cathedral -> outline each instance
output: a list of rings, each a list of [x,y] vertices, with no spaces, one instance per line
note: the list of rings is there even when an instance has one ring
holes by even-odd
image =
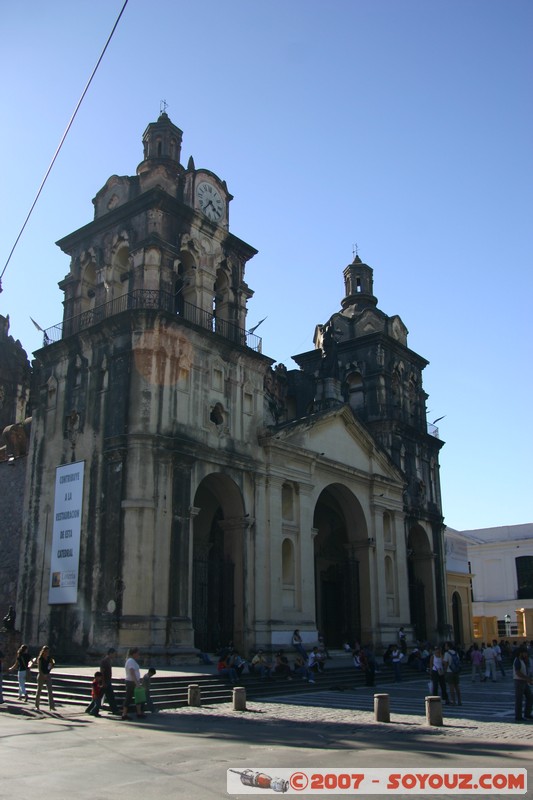
[[[64,304],[63,323],[47,330],[34,362],[31,433],[27,470],[16,619],[28,644],[48,643],[56,654],[76,660],[111,646],[138,646],[156,663],[175,663],[197,651],[212,652],[231,641],[244,652],[286,646],[297,627],[308,646],[321,634],[332,648],[357,641],[381,646],[395,640],[402,625],[410,640],[436,640],[447,631],[439,452],[443,442],[427,427],[422,372],[428,361],[407,347],[407,329],[399,316],[389,317],[377,307],[372,269],[357,256],[338,276],[345,293],[339,309],[315,329],[313,350],[293,356],[299,369],[289,370],[264,354],[261,339],[246,328],[247,302],[253,294],[245,279],[246,264],[258,251],[229,231],[230,195],[226,183],[211,170],[181,163],[182,132],[164,112],[143,134],[143,158],[134,176],[111,176],[94,197],[94,220],[57,242],[70,259],[69,272],[60,283]]]

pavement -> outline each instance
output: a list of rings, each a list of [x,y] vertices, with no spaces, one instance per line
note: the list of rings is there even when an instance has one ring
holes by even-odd
[[[184,797],[191,800],[226,797],[226,776],[228,768],[261,770],[339,768],[349,771],[384,767],[417,770],[455,768],[530,769],[533,752],[533,723],[515,724],[513,706],[513,682],[510,676],[495,683],[473,684],[462,675],[463,706],[444,706],[444,727],[429,727],[426,722],[424,698],[428,693],[426,676],[410,676],[409,682],[384,683],[376,687],[286,695],[264,701],[248,702],[246,711],[235,712],[230,704],[170,710],[147,716],[145,720],[124,721],[106,714],[94,719],[73,706],[59,707],[56,713],[34,712],[26,708],[22,713],[0,713],[0,799],[37,793],[55,800],[104,800],[137,797],[148,800]],[[386,692],[390,695],[391,723],[374,722],[373,693]],[[12,703],[3,709],[20,712],[22,704]],[[312,795],[316,797],[342,796],[342,792]],[[533,797],[532,788],[523,797]]]

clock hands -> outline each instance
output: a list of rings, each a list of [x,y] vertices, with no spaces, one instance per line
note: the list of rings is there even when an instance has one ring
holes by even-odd
[[[220,216],[219,215],[219,211],[218,210],[211,199],[209,199],[209,201],[205,204],[204,208],[204,212],[209,216],[212,216],[208,213],[208,209],[210,205],[212,208],[212,214],[216,217]]]

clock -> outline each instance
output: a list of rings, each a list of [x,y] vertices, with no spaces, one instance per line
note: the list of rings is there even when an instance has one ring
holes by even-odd
[[[206,181],[202,181],[197,188],[197,200],[200,210],[213,222],[217,222],[222,218],[224,211],[224,202],[220,193],[212,184]]]

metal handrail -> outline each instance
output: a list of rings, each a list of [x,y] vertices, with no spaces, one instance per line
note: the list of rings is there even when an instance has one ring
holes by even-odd
[[[47,346],[95,325],[106,319],[129,310],[144,309],[160,310],[182,318],[191,323],[259,353],[262,352],[262,339],[230,322],[185,301],[181,298],[161,290],[141,290],[132,291],[101,305],[85,311],[45,330],[43,334],[43,346]]]

